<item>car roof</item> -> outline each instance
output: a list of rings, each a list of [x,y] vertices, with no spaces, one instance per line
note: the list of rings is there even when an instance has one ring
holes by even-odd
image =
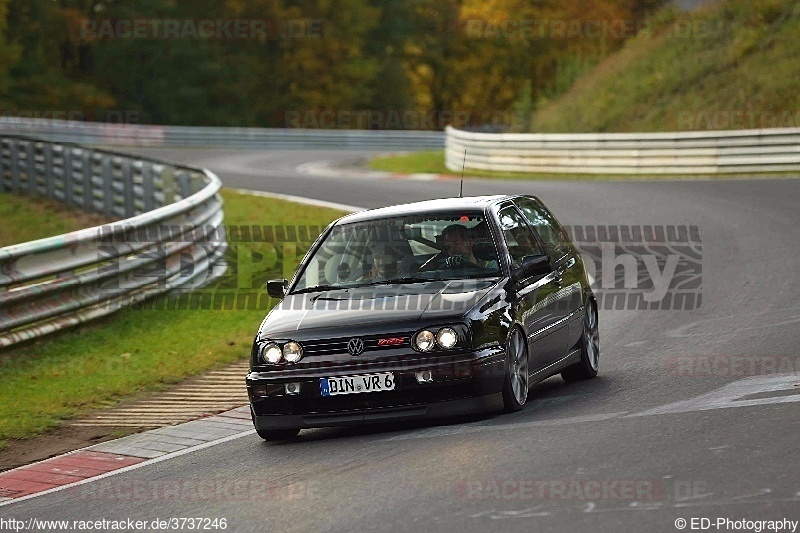
[[[518,195],[488,195],[484,196],[458,197],[430,200],[384,207],[362,211],[348,215],[340,219],[339,222],[346,223],[378,219],[409,214],[465,209],[474,210],[481,210],[503,199],[516,197]]]

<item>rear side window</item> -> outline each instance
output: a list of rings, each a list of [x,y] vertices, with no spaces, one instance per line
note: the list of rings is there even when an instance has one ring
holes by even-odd
[[[511,258],[512,268],[517,268],[521,266],[523,258],[527,256],[540,255],[543,253],[534,238],[524,219],[513,206],[509,206],[500,210],[498,215],[501,227]]]
[[[546,208],[534,200],[527,198],[517,198],[515,202],[531,226],[533,226],[545,245],[547,253],[555,260],[559,259],[570,251],[569,239],[563,228]]]

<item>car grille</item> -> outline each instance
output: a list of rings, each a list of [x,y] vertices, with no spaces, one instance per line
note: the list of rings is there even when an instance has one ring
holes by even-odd
[[[411,347],[411,339],[412,333],[398,333],[396,334],[384,334],[364,336],[359,337],[364,341],[364,353],[390,349],[407,348]],[[348,353],[348,343],[353,337],[305,341],[301,342],[304,352],[304,356],[321,356]],[[403,344],[379,345],[380,339],[392,339],[395,338],[403,338]]]

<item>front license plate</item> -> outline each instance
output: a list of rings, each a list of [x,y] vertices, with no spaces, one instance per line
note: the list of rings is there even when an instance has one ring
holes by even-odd
[[[393,373],[389,372],[381,373],[351,376],[324,378],[320,379],[321,396],[329,396],[372,392],[389,391],[395,389],[395,382]]]

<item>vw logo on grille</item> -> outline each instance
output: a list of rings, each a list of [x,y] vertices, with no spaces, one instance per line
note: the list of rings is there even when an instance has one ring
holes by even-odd
[[[350,339],[347,346],[347,349],[350,355],[354,356],[358,356],[364,352],[364,341],[360,338],[356,337]]]

